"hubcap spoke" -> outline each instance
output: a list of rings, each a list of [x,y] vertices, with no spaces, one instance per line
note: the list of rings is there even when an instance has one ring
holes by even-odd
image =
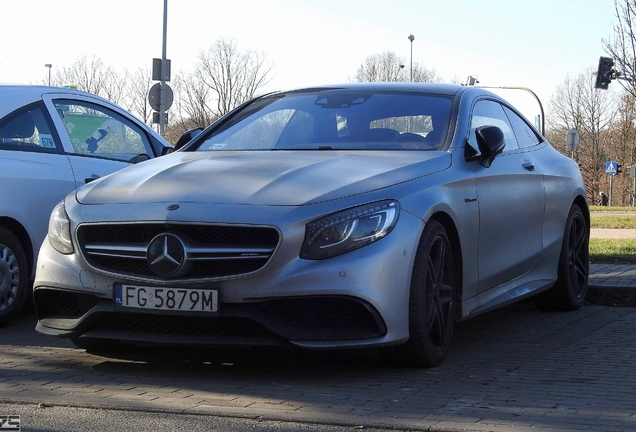
[[[588,273],[589,249],[587,235],[586,226],[581,217],[577,215],[573,218],[569,235],[569,248],[568,252],[569,260],[569,267],[570,281],[573,291],[578,298],[583,295],[588,277]]]
[[[427,326],[431,340],[435,346],[441,348],[445,346],[448,340],[451,326],[449,319],[451,312],[453,296],[453,287],[448,282],[451,270],[446,241],[440,237],[435,240],[431,248],[427,264],[426,299],[427,303],[426,314]]]
[[[10,249],[4,245],[0,245],[0,311],[6,310],[14,301],[17,295],[17,290],[19,286],[20,276],[20,271],[16,257]]]

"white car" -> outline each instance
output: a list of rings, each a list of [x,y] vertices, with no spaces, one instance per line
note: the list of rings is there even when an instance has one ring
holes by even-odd
[[[47,232],[48,222],[53,207],[75,188],[137,162],[157,157],[171,151],[172,147],[149,127],[126,111],[101,97],[72,89],[21,85],[0,85],[0,187],[3,192],[0,204],[0,325],[5,324],[15,317],[23,305],[33,279],[37,254]]]

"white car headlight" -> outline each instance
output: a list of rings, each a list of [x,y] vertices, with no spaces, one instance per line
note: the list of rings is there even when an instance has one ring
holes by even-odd
[[[53,210],[49,221],[48,238],[49,243],[54,249],[63,254],[72,254],[74,251],[70,230],[70,221],[65,210],[64,202],[60,202]]]
[[[396,224],[399,214],[399,203],[394,200],[385,200],[356,207],[332,214],[307,224],[304,242],[299,256],[304,259],[322,259],[336,256],[363,247],[380,239],[390,233]]]

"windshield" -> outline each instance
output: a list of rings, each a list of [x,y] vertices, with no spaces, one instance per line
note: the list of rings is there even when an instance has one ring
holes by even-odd
[[[448,129],[452,101],[451,97],[413,93],[386,92],[378,93],[337,90],[291,93],[263,98],[250,105],[230,119],[219,128],[198,147],[197,151],[236,150],[433,150],[443,145]]]

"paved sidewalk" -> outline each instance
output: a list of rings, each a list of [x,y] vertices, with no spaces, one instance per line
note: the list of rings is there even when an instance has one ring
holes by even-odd
[[[551,431],[624,432],[636,428],[636,308],[587,305],[575,312],[541,312],[529,302],[522,302],[457,324],[450,355],[440,367],[428,369],[394,368],[383,363],[376,352],[319,352],[266,350],[238,351],[206,350],[138,351],[111,356],[92,355],[74,347],[68,340],[48,337],[35,332],[35,315],[27,313],[0,331],[0,415],[22,415],[24,431],[31,423],[25,407],[67,406],[160,413],[242,417],[255,419],[254,430],[258,430],[258,419],[356,427],[427,431],[532,432]],[[636,293],[636,265],[592,264],[589,287],[593,290],[622,290]],[[2,404],[12,404],[12,412],[3,411]]]
[[[591,264],[590,269],[589,286],[592,290],[597,289],[636,289],[636,264]]]

